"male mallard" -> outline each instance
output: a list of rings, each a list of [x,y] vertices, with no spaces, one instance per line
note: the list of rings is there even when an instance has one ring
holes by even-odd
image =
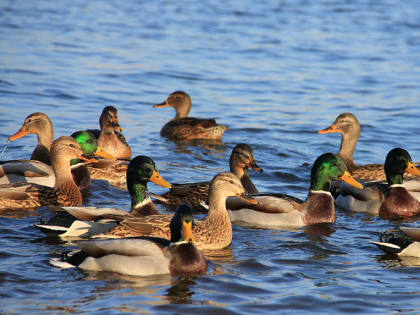
[[[346,165],[348,170],[352,175],[355,178],[362,181],[373,180],[385,180],[385,175],[382,164],[378,164],[356,165],[354,162],[353,155],[361,130],[358,120],[352,113],[341,113],[336,119],[333,124],[326,128],[318,131],[319,134],[332,133],[341,133],[341,142],[340,149],[337,155],[343,159]]]
[[[307,198],[304,202],[296,198],[286,195],[279,194],[275,195],[266,195],[254,196],[259,203],[255,205],[248,205],[244,203],[236,198],[229,198],[227,204],[228,212],[232,221],[245,223],[250,225],[267,226],[302,226],[324,222],[335,222],[336,218],[336,212],[333,198],[329,191],[333,180],[342,180],[362,189],[362,185],[353,179],[347,170],[344,162],[341,158],[331,153],[325,153],[318,157],[314,163],[311,172],[311,179],[310,186]]]
[[[17,209],[34,208],[43,205],[56,205],[79,206],[82,204],[82,197],[79,189],[73,180],[70,168],[70,160],[76,158],[84,159],[81,155],[83,152],[76,140],[71,137],[65,136],[55,140],[51,146],[51,151],[50,158],[52,163],[52,167],[55,175],[55,184],[54,188],[28,183],[24,183],[8,184],[0,186],[0,209]]]
[[[202,139],[219,140],[228,127],[223,125],[218,125],[214,119],[206,119],[187,117],[191,108],[191,101],[190,97],[186,92],[180,91],[176,91],[169,96],[165,102],[152,106],[155,107],[164,107],[169,106],[175,108],[176,112],[176,116],[172,120],[165,124],[161,131],[161,136],[169,138],[176,141]]]
[[[420,258],[420,228],[399,227],[400,230],[388,230],[380,235],[380,242],[372,242],[387,253],[392,254],[396,254],[401,257],[406,256],[416,257]]]
[[[103,150],[117,159],[130,159],[132,152],[130,147],[127,143],[124,136],[120,133],[122,129],[119,124],[118,117],[118,113],[117,109],[113,106],[106,106],[103,110],[100,116],[99,121],[100,127],[100,131],[96,130],[88,130],[93,132],[98,139],[98,145],[103,148]]]
[[[145,276],[165,274],[180,275],[185,275],[204,274],[206,271],[206,262],[204,256],[194,245],[194,239],[192,233],[193,218],[191,209],[185,205],[180,205],[170,222],[170,240],[161,238],[149,237],[128,238],[124,239],[90,240],[77,243],[81,250],[71,255],[63,255],[65,263],[57,259],[52,259],[51,264],[60,267],[72,267],[76,266],[84,270],[99,271],[105,271],[138,276]]]
[[[215,176],[211,182],[209,192],[209,210],[205,219],[195,222],[193,229],[193,238],[196,245],[199,249],[208,249],[213,250],[225,248],[232,242],[232,225],[228,214],[226,210],[226,198],[229,196],[237,196],[244,199],[252,204],[255,200],[244,195],[245,191],[238,177],[232,173],[224,172]],[[144,236],[169,237],[169,232],[170,215],[163,214],[161,215],[154,215],[136,218],[132,218],[122,221],[120,225],[105,235],[109,237]]]
[[[344,184],[340,186],[340,194],[336,200],[336,205],[352,211],[363,212],[367,212],[373,214],[378,214],[382,216],[412,216],[420,213],[420,202],[404,187],[403,180],[403,176],[404,172],[419,176],[420,172],[412,162],[410,154],[406,150],[399,148],[393,148],[387,155],[385,162],[384,168],[388,183],[388,187],[384,187],[380,184],[372,183],[362,190],[354,191],[349,187]]]
[[[167,192],[161,195],[152,194],[158,201],[167,205],[175,206],[182,203],[186,203],[197,209],[202,209],[201,202],[207,199],[210,182],[201,182],[197,183],[174,184],[172,188]],[[245,193],[252,194],[259,193],[249,176],[249,167],[258,172],[263,172],[263,170],[256,164],[252,148],[248,144],[240,143],[233,148],[229,162],[231,172],[237,175],[245,189]]]

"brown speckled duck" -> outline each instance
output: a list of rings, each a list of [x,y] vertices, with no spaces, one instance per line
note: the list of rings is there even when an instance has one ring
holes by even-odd
[[[76,140],[71,137],[66,136],[56,139],[51,146],[51,152],[50,156],[56,180],[54,188],[39,185],[30,183],[21,183],[0,185],[0,209],[24,209],[33,208],[44,205],[50,205],[55,206],[59,205],[72,206],[80,206],[82,203],[82,197],[79,189],[73,179],[70,168],[70,160],[75,158],[86,159],[81,156],[83,152]]]
[[[220,140],[223,134],[229,127],[222,125],[218,125],[214,119],[206,119],[187,117],[191,108],[191,98],[186,92],[180,91],[176,91],[171,94],[164,103],[154,105],[154,107],[165,107],[169,106],[174,108],[176,111],[176,116],[172,120],[165,124],[161,131],[161,136],[177,141],[200,139],[216,140]]]
[[[171,206],[175,206],[182,203],[186,203],[196,209],[202,209],[201,202],[207,199],[210,182],[201,182],[197,183],[173,184],[173,187],[167,192],[161,195],[151,194],[158,202]],[[233,148],[229,161],[230,171],[240,178],[242,185],[244,186],[246,194],[254,194],[259,192],[249,176],[249,167],[258,172],[263,172],[263,170],[256,164],[252,148],[248,144],[240,143]]]
[[[413,163],[410,155],[406,150],[399,148],[393,148],[387,155],[385,162],[384,168],[387,179],[388,186],[386,187],[378,183],[370,183],[362,190],[354,191],[351,187],[347,187],[344,183],[340,187],[340,194],[336,200],[336,205],[349,210],[359,212],[366,212],[372,214],[377,214],[388,217],[406,217],[420,214],[420,203],[416,197],[414,192],[410,192],[404,187],[403,180],[403,174],[406,172],[416,176],[420,176],[420,171]]]
[[[147,276],[165,274],[189,276],[191,275],[204,274],[206,271],[206,261],[203,254],[194,246],[194,238],[192,234],[193,218],[191,209],[186,204],[178,207],[177,211],[170,221],[170,239],[150,237],[129,238],[123,239],[91,240],[77,243],[81,250],[70,255],[62,255],[62,259],[53,259],[50,261],[52,265],[63,268],[75,267],[76,266],[84,270],[115,272],[122,274],[141,276]]]
[[[238,177],[232,173],[223,172],[215,176],[211,182],[209,192],[209,210],[207,215],[204,220],[195,221],[193,229],[193,238],[196,246],[200,249],[207,249],[212,250],[225,248],[232,242],[232,227],[230,219],[226,209],[226,198],[229,196],[235,196],[242,197],[248,202],[254,203],[255,200],[247,196],[242,196],[244,193],[244,189]],[[167,214],[161,214],[129,219],[122,221],[122,223],[104,236],[110,237],[149,236],[168,238],[170,232],[169,227],[171,216]]]
[[[281,194],[268,195],[264,194],[253,196],[259,202],[254,205],[247,205],[237,198],[228,198],[227,203],[228,212],[232,221],[231,222],[264,227],[277,226],[303,226],[317,223],[328,222],[335,222],[336,218],[336,210],[334,204],[334,199],[329,191],[333,180],[342,180],[347,182],[352,185],[362,189],[362,185],[353,179],[347,170],[344,162],[341,158],[331,153],[325,153],[318,157],[314,163],[311,172],[311,181],[307,199],[303,201],[287,195]]]

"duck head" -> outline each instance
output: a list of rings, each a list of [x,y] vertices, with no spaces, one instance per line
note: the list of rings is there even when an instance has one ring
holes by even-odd
[[[185,92],[181,91],[176,91],[169,95],[169,97],[162,103],[152,106],[157,108],[162,107],[173,107],[176,111],[176,115],[175,119],[177,119],[187,117],[191,108],[191,99],[189,95]]]

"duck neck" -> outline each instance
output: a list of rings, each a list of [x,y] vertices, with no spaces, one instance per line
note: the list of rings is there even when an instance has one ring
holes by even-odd
[[[31,159],[33,160],[37,160],[43,162],[47,164],[51,164],[50,157],[50,149],[53,141],[53,137],[54,137],[52,125],[51,126],[47,125],[42,125],[37,133],[36,132],[38,143],[33,152],[32,151]]]
[[[191,107],[191,101],[189,97],[185,99],[185,102],[176,106],[175,111],[176,109],[176,115],[174,119],[178,119],[187,117],[190,111]]]
[[[72,206],[81,206],[82,202],[82,197],[79,189],[73,179],[70,166],[70,159],[57,159],[53,161],[52,166],[55,176],[56,180],[55,185],[55,190],[59,192],[60,194],[65,195],[68,199],[72,201]]]
[[[403,183],[403,174],[386,174],[387,181],[389,186],[394,185],[402,185]]]
[[[205,220],[208,222],[212,222],[218,226],[224,222],[228,222],[231,229],[231,223],[229,215],[226,208],[226,200],[227,196],[223,192],[215,191],[209,191],[209,211],[207,216]]]
[[[341,157],[344,161],[347,167],[351,169],[351,168],[355,167],[353,156],[356,144],[360,135],[360,130],[358,133],[356,132],[343,133],[342,136],[341,143],[339,151],[337,155]]]
[[[331,185],[331,179],[328,179],[323,176],[317,172],[316,174],[315,172],[315,176],[311,177],[310,191],[318,191],[329,192]]]
[[[149,197],[148,191],[147,188],[147,183],[137,183],[131,184],[133,183],[127,184],[128,188],[131,198],[131,210],[141,207],[142,203],[144,203]]]

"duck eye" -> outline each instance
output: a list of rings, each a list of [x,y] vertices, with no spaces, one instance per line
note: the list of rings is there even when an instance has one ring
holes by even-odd
[[[70,144],[69,146],[73,148],[75,147],[74,144]]]
[[[88,139],[87,142],[88,144],[92,144],[93,142],[93,140],[92,139]]]

